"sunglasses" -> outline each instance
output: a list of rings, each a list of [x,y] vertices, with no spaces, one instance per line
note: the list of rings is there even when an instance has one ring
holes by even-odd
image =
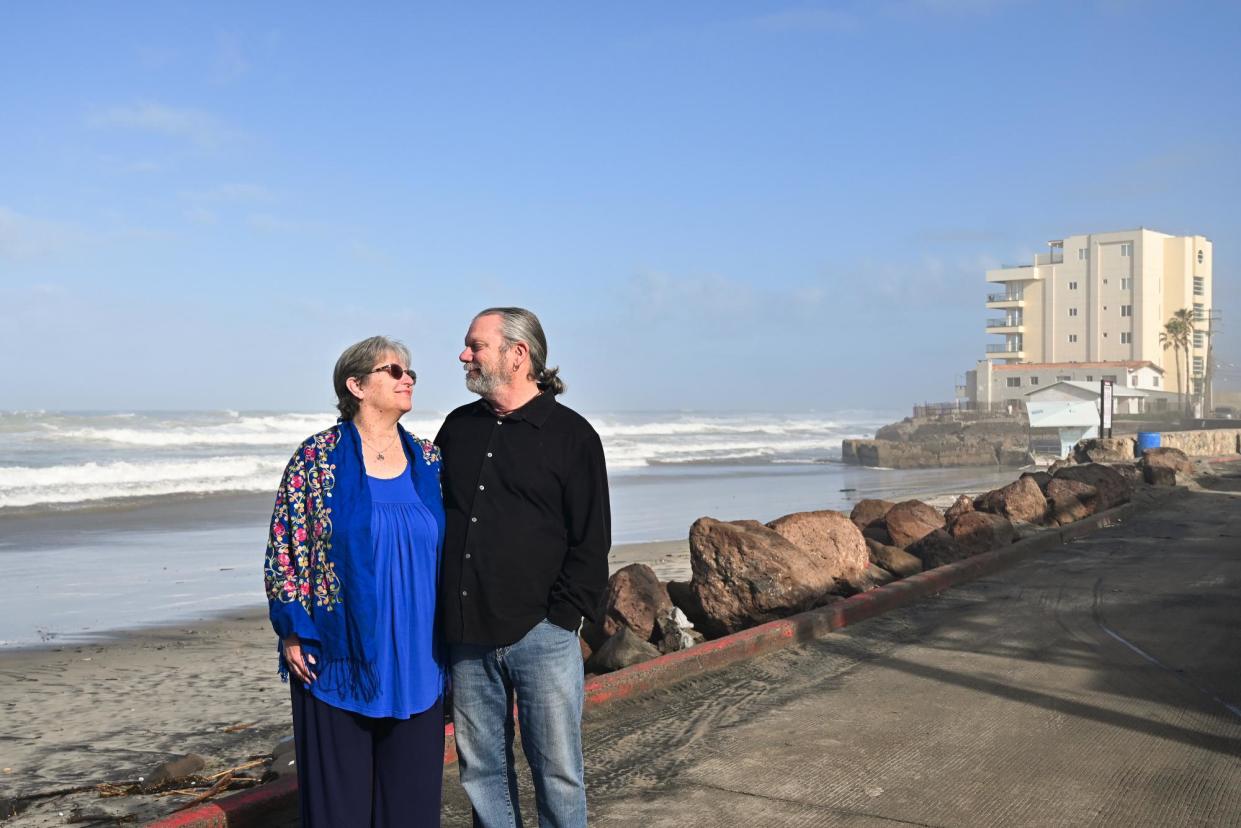
[[[394,380],[400,380],[404,375],[408,374],[412,382],[416,385],[417,379],[416,371],[404,367],[397,363],[392,363],[372,369],[369,373],[387,372]]]

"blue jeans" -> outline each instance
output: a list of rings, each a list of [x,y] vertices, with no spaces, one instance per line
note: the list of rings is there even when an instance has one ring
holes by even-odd
[[[581,735],[584,678],[581,651],[576,634],[544,619],[513,645],[496,648],[458,643],[451,646],[454,721],[460,780],[474,808],[474,823],[489,828],[518,828],[522,825],[513,757],[514,729],[513,700],[516,695],[522,746],[534,780],[539,825],[555,828],[585,828],[587,815]]]

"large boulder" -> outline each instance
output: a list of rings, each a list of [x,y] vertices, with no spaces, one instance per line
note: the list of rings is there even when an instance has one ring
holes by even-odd
[[[904,578],[922,571],[923,567],[921,559],[899,548],[867,539],[868,554],[871,564],[889,572],[898,577]]]
[[[956,542],[958,549],[963,557],[968,557],[1012,544],[1015,537],[1014,528],[1010,520],[1000,515],[975,511],[960,516],[948,526],[948,532]]]
[[[861,531],[863,535],[867,540],[873,540],[881,544],[892,545],[892,539],[885,525],[881,522],[867,527]]]
[[[1079,441],[1074,447],[1073,452],[1075,460],[1079,463],[1131,462],[1134,458],[1135,439],[1131,437],[1109,437],[1107,438],[1090,438]]]
[[[788,514],[770,522],[767,526],[820,562],[827,572],[835,579],[851,581],[862,575],[869,563],[865,540],[860,530],[850,518],[839,512],[827,510]]]
[[[669,611],[673,608],[666,589],[650,566],[642,563],[634,563],[620,569],[610,577],[603,601],[601,624],[604,639],[612,638],[622,627],[628,627],[643,640],[649,640],[653,631],[656,617],[660,612]]]
[[[812,555],[761,523],[751,520],[724,522],[703,516],[690,527],[689,540],[692,577],[691,588],[703,614],[702,623],[690,616],[697,627],[709,635],[727,634],[812,608],[828,599],[827,593],[835,586],[834,578],[818,556]]]
[[[912,544],[944,526],[944,518],[935,508],[915,499],[896,504],[884,517],[884,525],[891,540],[891,545],[906,549]]]
[[[1144,479],[1146,483],[1156,486],[1174,486],[1178,485],[1178,474],[1174,469],[1164,466],[1144,466],[1143,471]]]
[[[1169,468],[1176,472],[1191,476],[1195,471],[1193,463],[1185,452],[1179,449],[1171,447],[1154,447],[1146,450],[1138,464],[1146,468],[1155,467]]]
[[[887,513],[895,504],[890,501],[878,499],[862,499],[855,504],[849,516],[851,521],[860,529],[864,529],[882,520]]]
[[[960,560],[968,556],[949,532],[943,528],[937,528],[909,546],[907,551],[917,557],[922,561],[924,569],[930,569]]]
[[[611,672],[658,657],[662,654],[655,646],[644,640],[627,627],[621,627],[618,632],[611,637],[597,650],[591,656],[585,665],[585,672],[597,674]]]
[[[960,495],[954,503],[946,509],[944,515],[945,523],[950,523],[960,516],[968,512],[974,511],[973,500],[967,495]]]
[[[1040,470],[1035,472],[1025,472],[1020,476],[1032,478],[1043,492],[1046,493],[1047,485],[1053,477],[1049,472]]]
[[[1069,466],[1058,470],[1055,474],[1055,479],[1080,481],[1094,486],[1098,493],[1097,512],[1109,509],[1129,501],[1133,491],[1133,483],[1111,467],[1100,463],[1091,463]]]
[[[1035,480],[1029,477],[1022,477],[1008,485],[980,496],[975,502],[975,510],[1004,516],[1011,521],[1037,524],[1043,521],[1047,507],[1046,498]]]
[[[1099,492],[1096,486],[1079,480],[1058,477],[1051,480],[1047,486],[1047,498],[1066,506],[1069,498],[1074,498],[1081,502],[1086,510],[1086,515],[1093,514],[1098,508],[1100,501]]]
[[[1047,522],[1052,525],[1063,526],[1070,524],[1088,517],[1094,512],[1074,495],[1065,495],[1060,497],[1050,497],[1048,501],[1049,505],[1048,510]]]

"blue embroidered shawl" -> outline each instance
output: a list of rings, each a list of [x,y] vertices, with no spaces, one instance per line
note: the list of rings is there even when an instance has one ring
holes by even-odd
[[[269,532],[264,569],[270,621],[281,642],[291,634],[314,643],[321,654],[315,673],[323,687],[360,701],[372,701],[379,691],[374,659],[377,629],[374,560],[371,532],[371,502],[358,432],[352,422],[346,421],[308,438],[298,447],[286,468],[276,498]],[[397,424],[416,492],[438,526],[437,550],[443,550],[445,520],[439,478],[441,463],[438,449],[429,441],[416,439]],[[280,644],[280,675],[287,681],[288,669]]]

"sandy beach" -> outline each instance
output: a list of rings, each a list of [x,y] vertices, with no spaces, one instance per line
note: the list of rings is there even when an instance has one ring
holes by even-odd
[[[264,611],[246,611],[185,624],[98,635],[95,640],[61,646],[0,649],[0,705],[4,723],[0,738],[0,801],[104,782],[132,782],[175,754],[198,753],[207,760],[206,774],[241,764],[250,757],[269,753],[277,742],[291,732],[287,688],[276,675],[275,642]],[[69,815],[87,813],[133,815],[141,822],[165,813],[189,797],[133,796],[102,800],[92,791],[37,800],[6,826],[62,826]],[[686,540],[617,546],[610,557],[613,570],[635,562],[649,563],[663,579],[688,577],[688,545]]]

